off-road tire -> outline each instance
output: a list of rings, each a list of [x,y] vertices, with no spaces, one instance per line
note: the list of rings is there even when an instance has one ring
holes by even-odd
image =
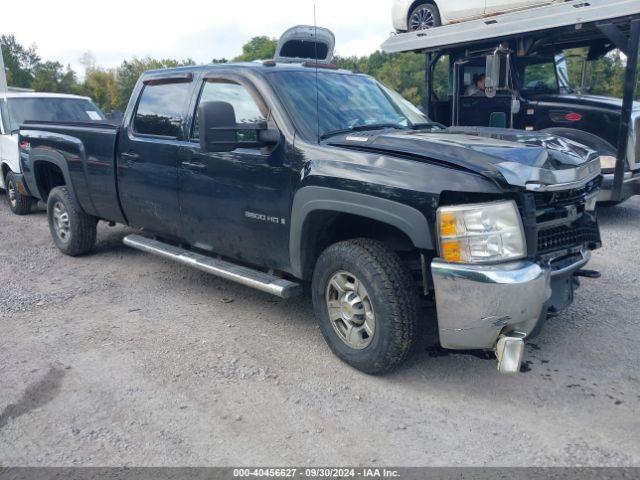
[[[368,239],[356,239],[338,243],[331,246],[322,253],[315,267],[312,284],[314,310],[321,332],[333,352],[346,363],[363,372],[374,375],[385,373],[397,367],[404,362],[410,353],[417,336],[418,312],[418,292],[408,271],[402,263],[397,254],[380,242]],[[342,271],[352,272],[368,291],[375,316],[375,332],[370,344],[365,348],[360,350],[352,348],[339,337],[330,321],[326,297],[328,285],[333,275]]]
[[[10,170],[7,174],[5,179],[6,195],[7,202],[11,211],[17,215],[25,215],[30,214],[34,203],[34,199],[32,197],[23,195],[19,192],[16,179],[13,173]],[[13,202],[10,197],[13,195]]]
[[[85,213],[81,208],[74,197],[65,186],[53,188],[48,196],[47,207],[47,213],[50,231],[55,244],[63,253],[73,257],[83,255],[91,251],[95,246],[97,231],[97,219],[94,217]],[[63,205],[68,215],[69,232],[67,240],[63,240],[56,230],[54,223],[54,211],[55,205],[59,202]]]
[[[407,21],[407,27],[409,32],[429,29],[438,27],[442,25],[441,17],[437,6],[431,3],[424,3],[417,6],[411,10],[408,16]],[[423,27],[417,27],[414,25],[412,25],[414,14],[422,10],[430,13],[432,17],[433,23],[431,26]]]

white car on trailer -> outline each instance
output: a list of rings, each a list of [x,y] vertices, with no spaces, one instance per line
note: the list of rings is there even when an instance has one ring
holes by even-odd
[[[393,7],[393,26],[399,32],[423,30],[458,22],[470,20],[517,10],[546,5],[562,0],[395,0]]]

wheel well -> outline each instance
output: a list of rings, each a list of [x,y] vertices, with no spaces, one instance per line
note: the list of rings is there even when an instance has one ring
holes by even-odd
[[[436,4],[434,0],[415,0],[411,5],[409,9],[407,17],[407,21],[409,20],[413,12],[419,5],[428,4],[435,6],[439,13],[439,8],[437,4]]]
[[[41,161],[34,164],[34,174],[38,190],[40,193],[42,200],[46,202],[52,189],[59,186],[65,185],[66,183],[62,170],[56,165],[50,162],[45,162]]]
[[[331,245],[341,241],[358,238],[367,238],[381,241],[396,252],[411,252],[416,250],[414,244],[406,234],[397,228],[386,223],[355,215],[326,211],[313,211],[305,220],[302,233],[302,264],[303,274],[305,279],[311,278],[316,261],[323,251]]]

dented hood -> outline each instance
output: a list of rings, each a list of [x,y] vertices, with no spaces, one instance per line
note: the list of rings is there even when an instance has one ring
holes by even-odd
[[[598,154],[586,147],[566,139],[546,134],[504,129],[473,127],[457,127],[433,132],[388,130],[347,134],[332,138],[328,143],[334,146],[407,157],[464,169],[493,178],[499,177],[511,185],[537,190],[590,180],[600,174],[600,164]]]

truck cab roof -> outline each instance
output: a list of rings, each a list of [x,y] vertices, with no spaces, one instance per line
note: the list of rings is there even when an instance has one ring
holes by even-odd
[[[2,94],[2,97],[7,98],[61,98],[76,99],[91,100],[89,97],[69,94],[56,93],[40,92],[10,92],[12,91]]]
[[[234,62],[193,66],[176,67],[167,69],[149,70],[143,74],[143,80],[151,78],[165,78],[177,75],[185,75],[206,72],[213,72],[216,70],[221,70],[240,69],[258,73],[266,73],[272,71],[306,71],[317,68],[323,72],[334,72],[344,74],[360,75],[349,70],[340,69],[335,66],[326,64],[306,63],[279,63],[274,60],[262,60],[264,61],[244,62]]]

